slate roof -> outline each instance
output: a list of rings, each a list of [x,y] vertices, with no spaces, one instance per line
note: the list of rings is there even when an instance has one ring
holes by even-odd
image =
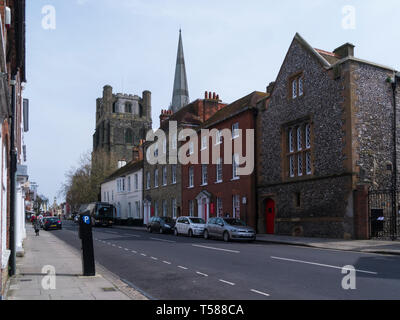
[[[138,170],[144,167],[144,160],[139,160],[141,161],[133,161],[129,163],[125,166],[119,169],[112,174],[101,183],[103,184],[109,182],[117,178],[125,176]]]
[[[223,108],[219,111],[213,116],[205,122],[202,127],[205,128],[212,126],[238,114],[242,112],[251,108],[255,108],[259,100],[270,95],[263,92],[255,91],[250,94],[230,104]]]

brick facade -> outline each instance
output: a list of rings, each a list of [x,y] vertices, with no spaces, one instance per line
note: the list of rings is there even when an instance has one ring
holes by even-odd
[[[173,217],[175,212],[176,218],[184,214],[182,207],[182,169],[180,164],[152,165],[145,158],[144,165],[144,214],[148,217],[155,215]],[[172,133],[169,137],[169,122],[173,121],[177,122],[177,135],[182,130],[186,128],[195,128],[200,126],[203,122],[208,120],[214,114],[226,105],[221,103],[216,96],[207,96],[207,99],[198,99],[184,107],[174,114],[169,111],[164,111],[160,117],[160,127],[165,133],[168,141],[166,146],[167,150],[166,157],[169,158],[170,142],[170,138],[172,141]],[[148,142],[144,145],[144,154],[146,158],[149,147],[155,142]],[[176,166],[176,183],[172,182],[173,166]],[[163,171],[166,167],[167,175],[166,185],[163,184]],[[158,169],[158,187],[155,186],[155,173]],[[150,188],[147,188],[147,178],[150,174]],[[163,146],[161,141],[159,147],[160,155],[163,151]],[[177,150],[181,147],[181,142],[177,142]],[[164,210],[163,204],[164,202],[166,210]]]
[[[213,138],[208,138],[205,150],[209,150],[209,163],[207,166],[207,182],[203,181],[203,164],[201,163],[202,146],[201,130],[197,134],[198,146],[198,164],[190,164],[182,166],[182,213],[186,216],[192,215],[207,220],[211,217],[226,216],[235,217],[244,221],[249,225],[255,228],[257,223],[256,212],[256,174],[254,170],[250,175],[241,176],[236,179],[233,175],[233,164],[222,164],[222,177],[218,177],[217,169],[217,165],[212,163],[212,151],[215,146]],[[246,130],[254,130],[256,121],[257,111],[255,107],[258,100],[266,95],[264,93],[255,92],[227,106],[212,117],[200,128],[202,129],[215,130],[222,130],[227,129],[232,132],[232,126],[237,125],[238,129],[242,130],[242,135],[236,139],[242,139],[242,155],[246,155],[247,146],[246,135]],[[232,144],[233,153],[228,156],[231,163],[234,152],[234,141],[231,136],[229,139],[224,139],[220,145],[220,155],[223,160],[225,155],[224,149],[226,143]],[[189,170],[193,170],[194,180],[193,186],[189,186]],[[250,155],[252,161],[255,155]],[[191,213],[190,205],[193,208]]]

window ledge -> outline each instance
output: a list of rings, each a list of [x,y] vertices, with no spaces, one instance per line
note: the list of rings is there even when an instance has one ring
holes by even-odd
[[[223,183],[223,181],[216,181],[215,184],[219,184]]]
[[[194,189],[194,186],[191,186],[186,189]]]
[[[199,186],[203,187],[208,186],[208,182],[207,184],[203,184]]]
[[[237,178],[232,178],[231,181],[236,181],[240,180],[240,177],[235,177]]]

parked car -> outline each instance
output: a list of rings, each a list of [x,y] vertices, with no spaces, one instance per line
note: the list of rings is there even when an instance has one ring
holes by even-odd
[[[49,218],[44,218],[43,223],[43,229],[47,231],[51,229],[55,229],[60,230],[62,229],[62,224],[61,220],[56,217],[53,217]]]
[[[208,222],[205,228],[204,235],[204,239],[215,238],[220,238],[227,242],[233,240],[237,240],[256,241],[256,233],[254,229],[248,226],[242,221],[238,219],[232,218],[211,218]]]
[[[178,236],[182,234],[184,235],[188,235],[189,237],[198,236],[203,236],[206,224],[206,223],[202,218],[192,217],[180,217],[179,219],[178,217],[175,227],[174,233],[177,237]]]
[[[151,233],[155,231],[161,233],[159,234],[169,233],[173,233],[173,232],[175,225],[175,220],[169,217],[152,217],[147,225],[147,229],[149,233]]]

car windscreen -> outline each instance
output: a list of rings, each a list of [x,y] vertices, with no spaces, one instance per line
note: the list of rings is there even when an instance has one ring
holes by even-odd
[[[47,223],[47,221],[52,223],[60,221],[56,218],[47,218],[46,221]]]
[[[113,216],[113,211],[112,207],[106,206],[100,206],[97,211],[97,215],[102,218],[108,218],[108,217],[112,218]]]
[[[205,224],[205,220],[204,220],[201,218],[190,218],[190,221],[194,224]]]
[[[242,221],[238,219],[224,219],[225,222],[230,225],[235,226],[246,226],[246,224]]]

